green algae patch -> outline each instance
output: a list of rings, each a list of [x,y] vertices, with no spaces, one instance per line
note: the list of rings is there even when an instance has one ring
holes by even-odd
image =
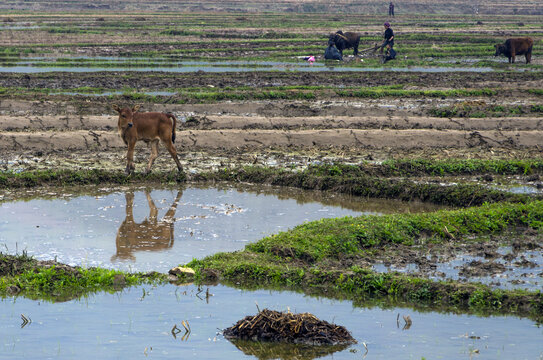
[[[39,261],[27,256],[26,254],[15,256],[0,253],[0,296],[23,296],[33,299],[42,299],[56,302],[69,300],[100,291],[113,292],[119,291],[126,287],[142,284],[163,282],[167,280],[166,275],[155,273],[125,273],[120,271],[97,268],[90,268],[74,267],[53,261]]]

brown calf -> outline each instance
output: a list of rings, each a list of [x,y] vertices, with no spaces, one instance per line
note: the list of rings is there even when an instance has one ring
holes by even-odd
[[[135,259],[133,252],[142,250],[145,251],[160,251],[168,249],[172,247],[174,243],[174,226],[176,209],[183,192],[178,192],[174,201],[162,219],[158,220],[158,210],[154,203],[148,190],[144,190],[149,207],[149,217],[144,220],[140,223],[136,223],[133,216],[134,196],[134,192],[128,192],[125,194],[126,204],[126,215],[125,219],[119,228],[116,239],[116,254],[112,257],[112,261],[119,259]]]
[[[494,45],[496,50],[495,55],[496,56],[503,54],[509,59],[509,63],[514,63],[516,55],[525,55],[526,61],[527,64],[531,62],[531,57],[533,45],[533,39],[528,37],[524,38],[515,38],[507,39],[504,44],[498,44]]]
[[[117,105],[113,105],[113,109],[119,113],[118,126],[119,133],[124,142],[128,147],[126,173],[134,172],[135,166],[133,161],[135,145],[137,141],[142,140],[149,144],[151,149],[151,153],[147,167],[146,173],[150,172],[152,166],[158,155],[158,145],[161,140],[173,158],[177,165],[179,171],[183,171],[182,166],[177,156],[177,152],[173,144],[175,140],[175,135],[176,119],[174,115],[165,113],[151,112],[138,113],[139,105],[137,105],[132,108],[127,107],[121,108]]]

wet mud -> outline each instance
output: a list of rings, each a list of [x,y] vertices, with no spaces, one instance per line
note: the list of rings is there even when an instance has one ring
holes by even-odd
[[[480,282],[496,288],[513,289],[524,289],[535,290],[540,288],[543,281],[543,259],[540,252],[543,247],[543,236],[532,229],[514,234],[490,237],[484,242],[453,239],[443,244],[427,244],[414,246],[392,245],[382,249],[376,249],[366,256],[341,260],[347,264],[370,267],[377,271],[395,271],[440,280],[457,280],[461,282]]]
[[[537,95],[517,94],[518,89],[540,87],[542,80],[537,75],[501,73],[493,74],[420,74],[395,74],[395,82],[409,84],[410,88],[452,89],[456,88],[498,86],[504,91],[492,96],[458,97],[422,97],[388,96],[377,98],[339,98],[333,94],[320,93],[325,98],[313,100],[255,100],[176,104],[176,95],[155,98],[154,103],[144,103],[141,110],[172,112],[179,120],[176,143],[184,164],[189,169],[252,164],[285,166],[290,163],[297,167],[325,159],[343,163],[356,163],[364,160],[377,161],[389,158],[409,157],[523,158],[540,156],[543,127],[541,113],[525,113],[496,117],[491,112],[483,118],[463,117],[434,117],[433,109],[456,107],[484,108],[491,106],[529,107],[542,102]],[[112,104],[131,105],[135,103],[120,96],[111,98],[71,95],[19,96],[0,97],[0,167],[13,170],[55,167],[122,167],[125,147],[118,135],[116,114],[112,109]],[[343,74],[274,72],[273,73],[195,74],[190,75],[113,73],[81,74],[67,73],[62,76],[40,75],[9,75],[0,77],[0,85],[17,84],[23,87],[44,87],[58,89],[77,86],[120,88],[126,86],[151,90],[200,86],[223,88],[245,86],[256,88],[298,85],[329,85],[338,88],[356,85],[378,86],[388,83],[387,78],[366,73]],[[144,144],[138,144],[136,157],[140,167],[150,153]],[[163,152],[157,161],[156,168],[171,168]]]

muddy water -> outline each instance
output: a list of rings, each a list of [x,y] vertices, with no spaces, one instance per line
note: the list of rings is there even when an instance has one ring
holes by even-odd
[[[496,246],[494,258],[488,259],[489,254],[480,256],[470,252],[459,251],[453,255],[439,256],[434,260],[431,255],[421,256],[434,265],[429,269],[413,263],[405,265],[390,265],[386,266],[382,263],[378,263],[373,266],[374,270],[380,272],[396,271],[406,273],[417,273],[437,281],[447,279],[465,282],[479,282],[495,288],[510,289],[522,289],[534,291],[540,290],[543,283],[543,253],[539,250],[517,250],[509,246]]]
[[[323,218],[402,212],[434,211],[437,207],[419,203],[404,203],[397,201],[362,199],[348,196],[270,187],[230,186],[218,188],[173,188],[151,189],[140,188],[52,189],[26,192],[3,193],[0,208],[0,250],[9,253],[20,253],[24,250],[39,260],[54,259],[72,265],[96,266],[135,271],[157,271],[164,272],[176,265],[219,252],[228,252],[242,249],[248,244],[273,233],[286,230],[304,222]]]
[[[312,359],[321,356],[330,359],[494,359],[539,359],[543,354],[543,330],[530,320],[511,317],[493,317],[485,318],[467,315],[454,315],[431,312],[423,313],[406,308],[386,309],[353,307],[352,302],[313,298],[291,292],[243,291],[222,286],[203,287],[201,292],[193,285],[180,286],[169,285],[158,287],[134,287],[117,294],[98,293],[83,299],[54,304],[23,299],[3,299],[0,308],[0,320],[3,325],[0,329],[0,359],[41,359],[45,358],[66,359],[127,359],[134,358],[187,359],[228,359],[269,358]],[[280,311],[309,312],[321,319],[345,326],[359,343],[346,348],[303,348],[299,346],[280,347],[256,343],[234,344],[222,337],[219,330],[230,326],[244,317],[256,314],[256,303],[261,309],[266,308]],[[186,336],[181,321],[188,321],[191,331]],[[402,316],[410,316],[413,324],[407,329]],[[21,313],[32,322],[22,327]],[[171,332],[175,325],[183,330],[174,336]],[[213,296],[206,297],[207,289]]]

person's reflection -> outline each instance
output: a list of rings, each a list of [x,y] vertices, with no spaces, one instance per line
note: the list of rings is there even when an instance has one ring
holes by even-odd
[[[175,214],[178,203],[182,195],[182,191],[178,191],[174,201],[160,222],[157,218],[158,214],[158,210],[153,201],[147,188],[145,192],[150,210],[149,217],[139,223],[134,222],[133,214],[134,192],[128,192],[125,194],[126,202],[126,217],[119,228],[116,239],[116,253],[111,260],[114,261],[118,259],[127,260],[125,259],[135,260],[133,252],[141,250],[150,251],[158,251],[167,249],[172,247],[174,242],[174,230]]]

